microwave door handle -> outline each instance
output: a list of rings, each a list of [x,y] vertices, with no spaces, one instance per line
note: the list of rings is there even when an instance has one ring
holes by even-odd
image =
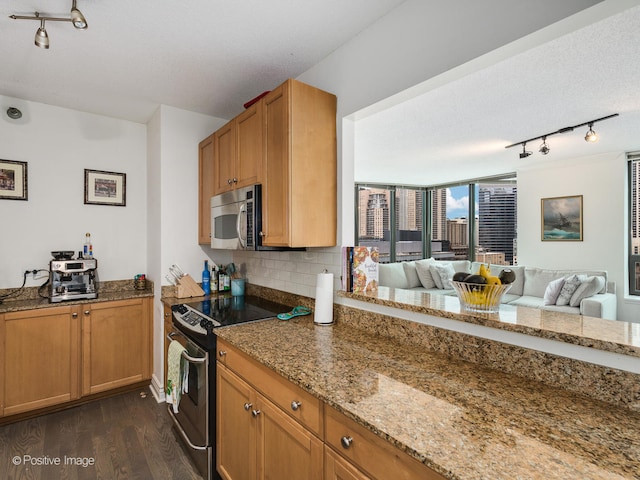
[[[239,209],[239,213],[238,213],[236,226],[238,238],[240,245],[243,249],[246,247],[246,239],[243,235],[243,232],[241,231],[242,215],[246,215],[246,202],[242,202]]]

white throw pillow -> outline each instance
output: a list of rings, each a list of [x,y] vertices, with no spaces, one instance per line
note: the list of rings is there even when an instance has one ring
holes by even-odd
[[[431,289],[436,288],[436,284],[430,271],[429,267],[435,264],[435,260],[432,258],[428,258],[430,259],[425,259],[416,261],[415,263],[417,274],[422,285],[426,289]]]
[[[564,306],[569,305],[572,296],[582,282],[578,275],[572,275],[567,278],[566,279],[555,304],[559,306]]]
[[[430,267],[430,271],[435,282],[437,287],[440,289],[448,289],[452,288],[451,281],[456,271],[451,263],[446,262],[444,263],[437,263]]]
[[[543,301],[543,305],[555,305],[560,294],[565,281],[565,277],[561,277],[552,281],[548,284],[544,294]]]
[[[410,262],[403,262],[402,265],[407,279],[408,287],[409,288],[421,287],[421,282],[416,269],[416,264],[415,260]]]
[[[603,289],[605,282],[604,277],[600,276],[589,276],[583,281],[573,294],[570,300],[569,305],[573,307],[579,306],[582,299],[590,297],[594,295]]]

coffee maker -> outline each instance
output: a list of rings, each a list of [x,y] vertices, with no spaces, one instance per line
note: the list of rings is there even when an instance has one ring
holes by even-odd
[[[83,258],[73,259],[73,251],[56,251],[51,253],[54,258],[50,263],[50,302],[55,303],[68,300],[85,299],[92,299],[97,298],[98,287],[97,268],[97,260],[92,258]]]

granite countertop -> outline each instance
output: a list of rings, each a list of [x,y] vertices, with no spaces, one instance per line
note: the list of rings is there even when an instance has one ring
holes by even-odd
[[[339,323],[329,326],[315,326],[311,317],[299,317],[287,322],[272,320],[244,324],[215,330],[216,334],[241,350],[449,479],[522,479],[537,478],[570,480],[640,478],[640,413],[608,404],[529,380],[372,335]]]
[[[622,321],[610,320],[526,307],[518,307],[510,305],[501,305],[498,313],[488,313],[468,312],[462,309],[458,297],[445,295],[432,295],[423,292],[379,286],[377,291],[362,293],[337,292],[338,296],[378,305],[406,310],[524,334],[636,357],[640,357],[640,331],[637,324]]]
[[[48,298],[44,298],[39,296],[37,287],[28,287],[23,294],[15,299],[8,299],[0,304],[0,314],[4,313],[28,310],[71,305],[123,300],[144,297],[150,297],[154,296],[153,283],[147,280],[147,288],[143,290],[138,290],[133,287],[133,281],[129,280],[123,280],[121,281],[109,281],[101,283],[98,292],[98,297],[94,299],[76,299],[55,303],[51,303]]]

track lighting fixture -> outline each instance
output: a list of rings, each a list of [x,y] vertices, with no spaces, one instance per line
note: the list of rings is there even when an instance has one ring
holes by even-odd
[[[545,156],[549,153],[550,149],[546,141],[547,137],[558,134],[563,134],[572,132],[577,128],[588,125],[589,129],[585,136],[585,140],[590,143],[594,143],[598,141],[598,136],[593,129],[593,125],[596,123],[611,118],[616,117],[620,114],[616,113],[610,115],[576,125],[564,127],[555,131],[506,146],[505,148],[509,148],[520,145],[523,147],[523,152],[519,154],[519,158],[526,158],[533,153],[526,151],[526,144],[532,141],[542,139],[543,142],[539,148],[539,152]]]
[[[546,136],[545,136],[542,138],[543,142],[539,148],[539,152],[544,155],[546,155],[549,153],[550,149],[546,142]]]
[[[591,122],[587,125],[589,125],[589,129],[585,136],[585,141],[592,143],[594,143],[598,141],[598,136],[593,130],[593,122]]]
[[[45,49],[49,49],[49,40],[48,35],[45,28],[45,20],[41,18],[41,26],[37,31],[35,37],[35,45]],[[38,12],[36,12],[36,16],[39,16]]]
[[[533,154],[532,153],[532,152],[526,150],[526,142],[524,142],[522,143],[523,149],[522,153],[519,154],[519,158],[525,158]]]
[[[10,15],[9,18],[20,20],[33,20],[40,21],[40,26],[36,32],[35,41],[35,45],[42,48],[47,49],[49,48],[49,39],[45,27],[45,21],[58,21],[71,22],[76,29],[81,30],[87,29],[88,24],[84,16],[76,6],[76,0],[72,0],[72,5],[69,18],[41,16],[39,12],[36,11],[33,16],[14,15]]]

